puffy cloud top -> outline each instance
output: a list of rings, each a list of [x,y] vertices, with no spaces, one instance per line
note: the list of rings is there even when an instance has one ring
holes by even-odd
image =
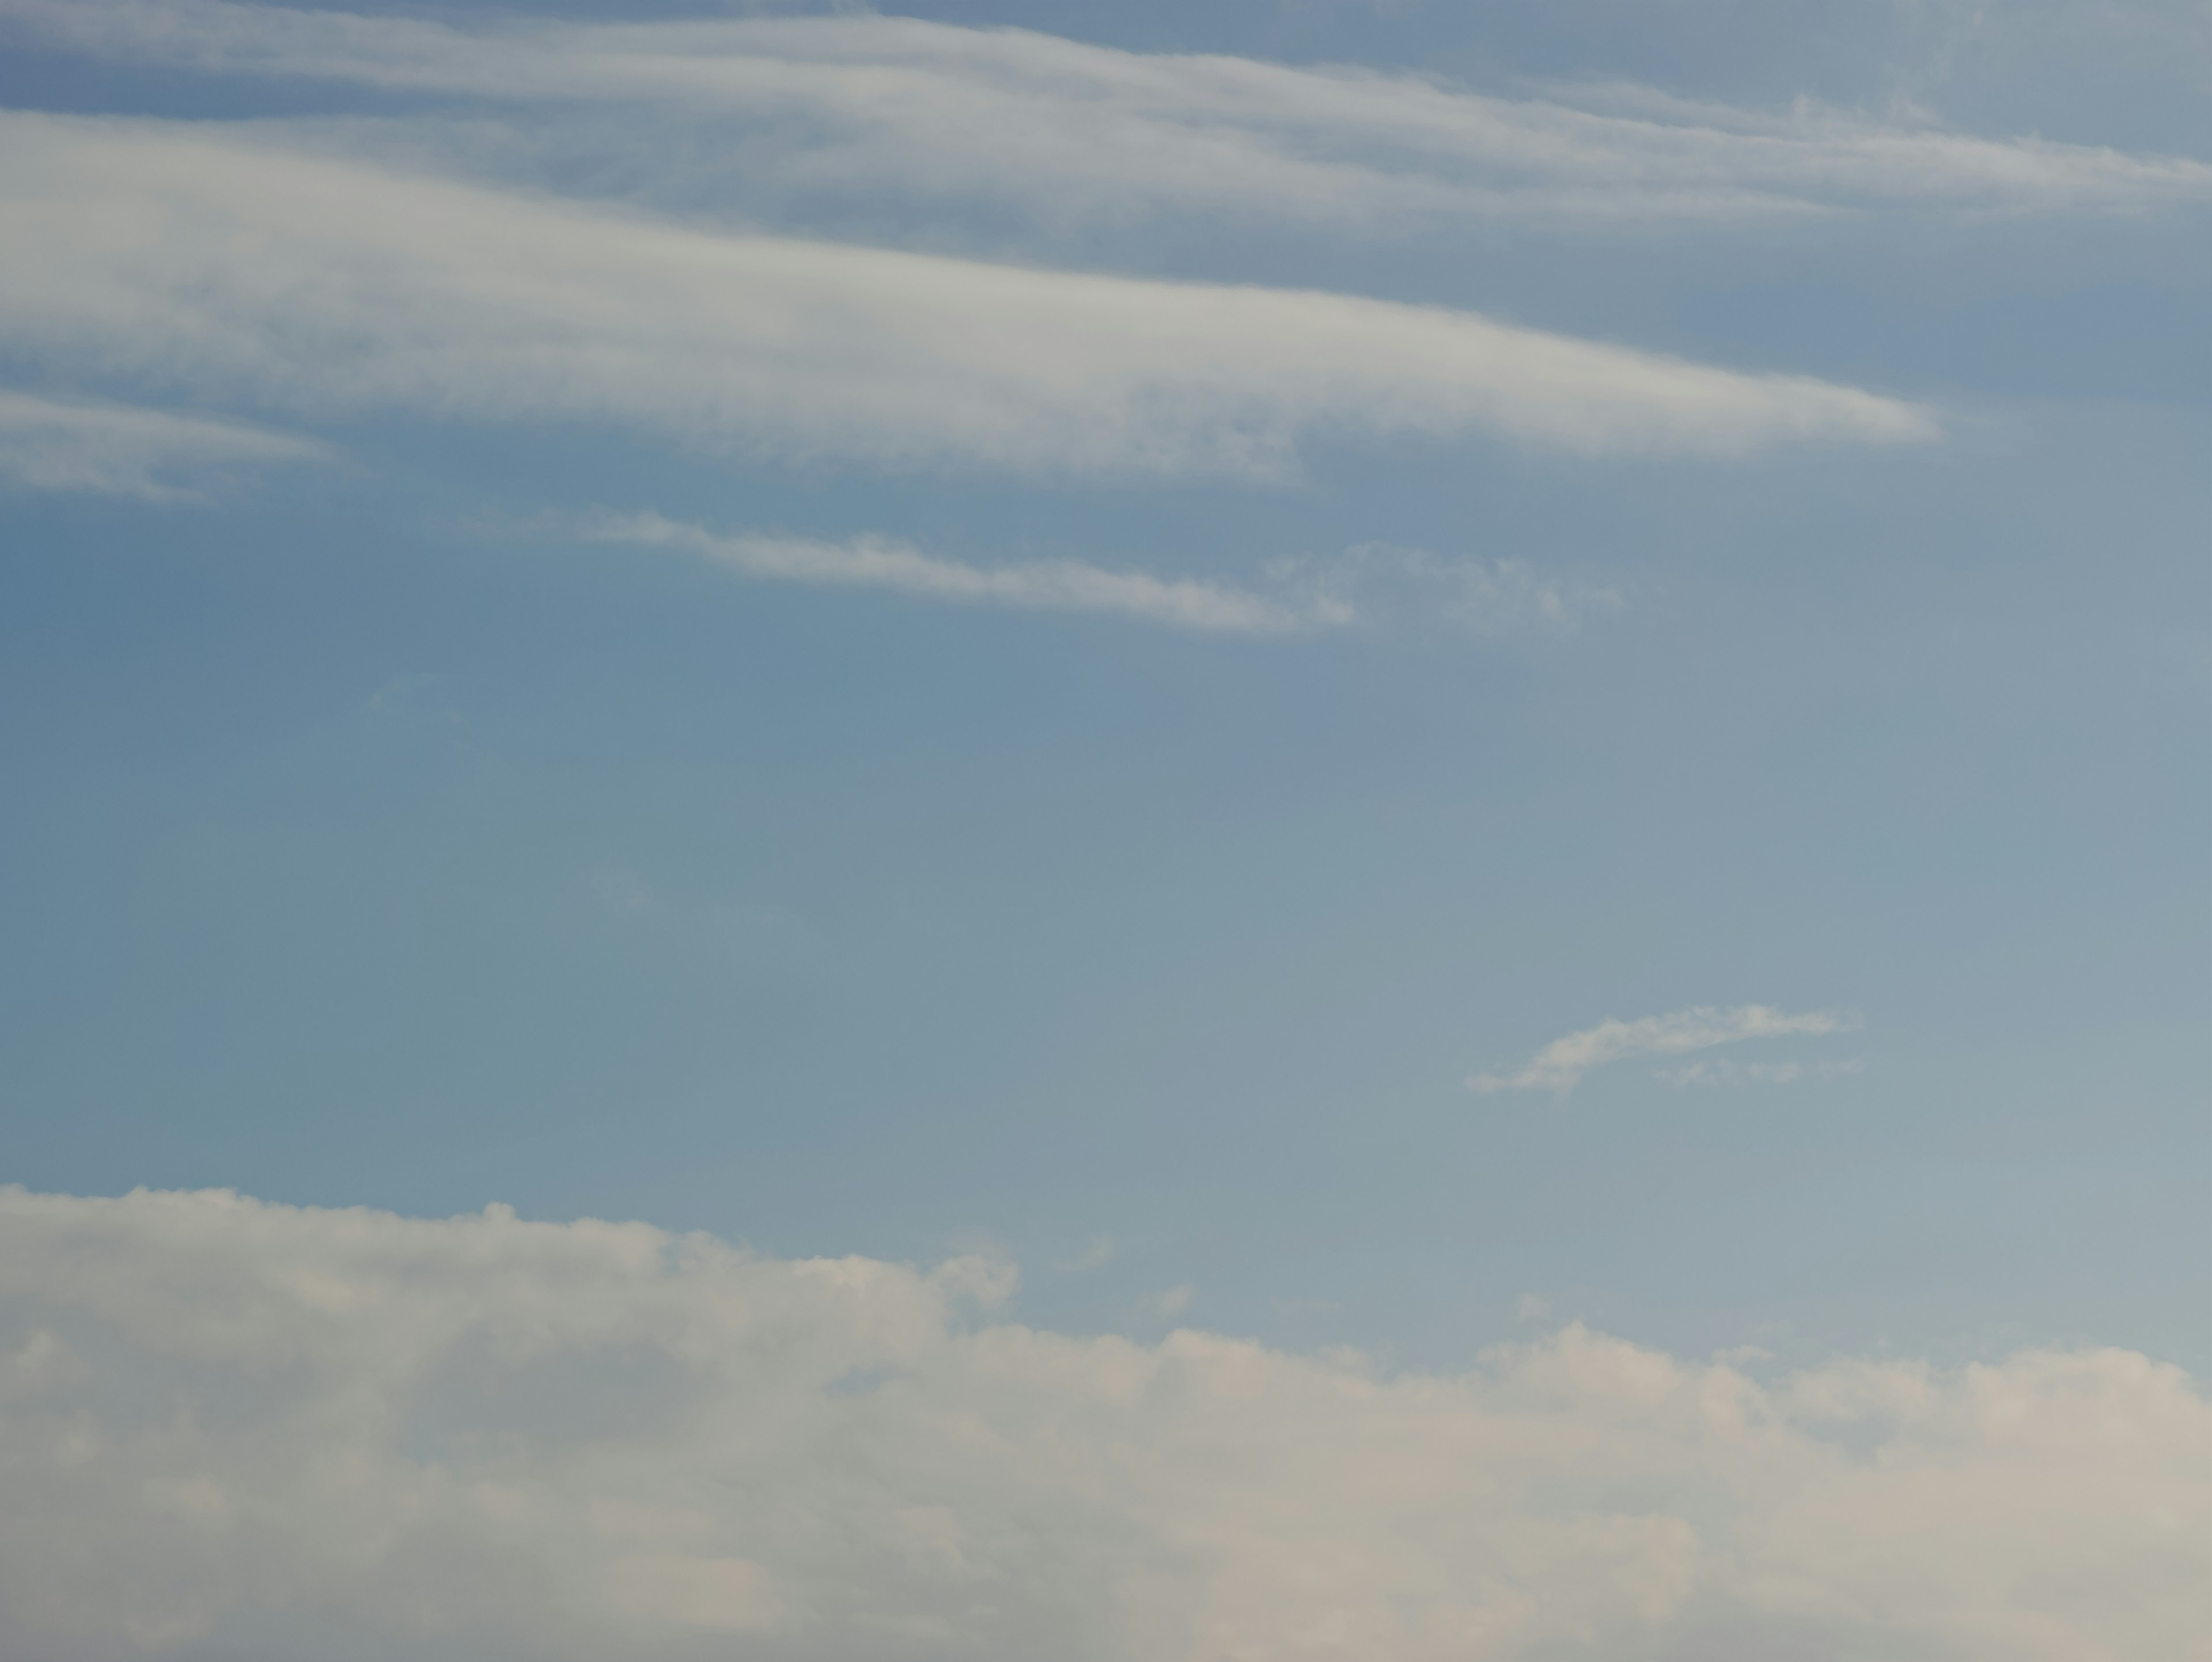
[[[2212,1412],[2186,1375],[2134,1353],[2033,1351],[1950,1372],[1910,1361],[1847,1360],[1763,1384],[1729,1365],[1683,1361],[1572,1327],[1455,1377],[1383,1374],[1357,1355],[1295,1356],[1220,1335],[1183,1330],[1153,1346],[1047,1333],[994,1317],[1014,1286],[1007,1265],[969,1257],[926,1270],[862,1259],[781,1261],[635,1224],[522,1222],[503,1208],[443,1221],[267,1205],[222,1192],[83,1199],[0,1190],[0,1652],[33,1662],[143,1656],[688,1657],[883,1658],[1407,1659],[1841,1656],[2175,1662],[2200,1653],[2212,1499]]]

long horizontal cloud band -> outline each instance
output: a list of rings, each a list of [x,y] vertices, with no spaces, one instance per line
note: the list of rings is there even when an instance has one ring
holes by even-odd
[[[1683,451],[1730,454],[1787,441],[1893,443],[1935,437],[1935,418],[1912,404],[1801,377],[1748,374],[1500,324],[1478,315],[1331,295],[1075,275],[782,238],[717,234],[653,219],[386,172],[186,125],[9,115],[0,121],[9,236],[0,242],[0,335],[8,344],[301,405],[416,409],[509,419],[556,415],[646,426],[706,446],[906,464],[951,461],[1028,468],[1266,473],[1285,466],[1299,437],[1317,432],[1451,435],[1474,430],[1585,452]]]
[[[43,1662],[226,1656],[602,1659],[741,1653],[768,1662],[930,1656],[1335,1662],[1883,1655],[1983,1662],[2181,1662],[2197,1655],[2212,1512],[2212,1410],[2184,1373],[2128,1351],[2033,1351],[1949,1373],[1905,1361],[1840,1361],[1762,1385],[1730,1365],[1687,1362],[1573,1328],[1455,1377],[1381,1374],[1354,1357],[1305,1358],[1200,1331],[1152,1345],[1056,1335],[991,1318],[1013,1284],[1005,1265],[962,1258],[928,1272],[866,1260],[780,1262],[637,1225],[523,1223],[501,1209],[444,1222],[270,1206],[218,1193],[89,1200],[0,1190],[0,1653]]]
[[[1779,117],[1613,89],[1620,111],[1486,95],[1413,76],[1283,65],[1232,57],[1135,54],[1021,30],[963,28],[912,19],[858,16],[552,25],[505,20],[482,28],[198,0],[0,0],[0,10],[76,48],[139,61],[280,77],[319,77],[524,104],[617,99],[664,119],[780,128],[772,171],[791,183],[1007,198],[1056,216],[1182,209],[1363,225],[1473,213],[1642,220],[1814,214],[1875,205],[2003,211],[2136,210],[2212,198],[2212,167],[2191,159],[2134,156],[2091,146],[1982,137],[1814,110]]]

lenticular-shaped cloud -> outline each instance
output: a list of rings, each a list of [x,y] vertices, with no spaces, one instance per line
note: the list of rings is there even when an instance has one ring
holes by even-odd
[[[1510,1075],[1477,1075],[1468,1081],[1472,1089],[1486,1093],[1512,1090],[1546,1090],[1565,1098],[1587,1072],[1617,1061],[1642,1056],[1671,1056],[1759,1038],[1835,1033],[1857,1026],[1857,1017],[1849,1012],[1826,1011],[1791,1014],[1758,1004],[1732,1008],[1696,1007],[1626,1022],[1613,1018],[1555,1039],[1535,1053],[1518,1071]]]
[[[738,137],[773,130],[774,145],[744,149],[744,167],[796,185],[1007,198],[1051,218],[1181,210],[1370,225],[1474,214],[1656,221],[1818,214],[1879,206],[2015,212],[2137,210],[2212,198],[2212,165],[2033,138],[1996,140],[1805,106],[1783,115],[1669,100],[1639,88],[1603,88],[1538,99],[1490,96],[1420,76],[1344,67],[1298,67],[1223,55],[1137,54],[1025,30],[969,28],[914,19],[858,16],[562,24],[505,19],[472,27],[202,0],[0,0],[0,9],[84,51],[217,71],[319,78],[532,104],[623,101],[662,121],[726,123]]]
[[[445,1221],[265,1205],[221,1193],[83,1200],[4,1190],[0,1201],[0,1653],[31,1662],[219,1656],[589,1659],[741,1653],[755,1659],[1062,1658],[1328,1662],[1907,1656],[1966,1662],[2184,1662],[2197,1654],[2212,1515],[2212,1413],[2185,1374],[2127,1351],[2034,1351],[1948,1372],[1911,1361],[1838,1361],[1765,1383],[1571,1328],[1454,1376],[1384,1373],[1341,1352],[1317,1360],[1196,1330],[1151,1344],[1055,1335],[994,1318],[1012,1287],[1004,1265],[961,1259],[929,1272],[865,1259],[778,1261],[637,1225],[523,1223],[501,1208]]]
[[[0,342],[15,350],[306,408],[406,410],[484,419],[592,419],[658,431],[704,447],[915,465],[948,462],[1055,470],[1274,472],[1314,434],[1494,435],[1579,451],[1736,454],[1784,441],[1893,444],[1934,437],[1934,417],[1912,404],[1799,376],[1749,374],[1502,324],[1474,314],[1334,295],[1073,274],[763,235],[720,234],[659,219],[337,161],[237,132],[173,124],[9,115],[0,119],[0,200],[12,232],[0,245]]]

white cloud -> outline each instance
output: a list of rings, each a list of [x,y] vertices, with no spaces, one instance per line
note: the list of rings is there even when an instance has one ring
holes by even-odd
[[[592,873],[589,886],[610,915],[623,922],[651,921],[664,910],[659,894],[647,880],[627,868],[608,867]]]
[[[1680,1054],[1756,1038],[1796,1035],[1826,1035],[1856,1027],[1859,1018],[1847,1012],[1829,1011],[1790,1014],[1757,1004],[1732,1008],[1696,1007],[1626,1022],[1613,1018],[1554,1040],[1536,1052],[1517,1072],[1509,1075],[1477,1075],[1468,1081],[1469,1087],[1485,1093],[1512,1090],[1547,1090],[1564,1099],[1589,1071],[1624,1059]]]
[[[1180,1285],[1149,1294],[1139,1300],[1138,1308],[1140,1318],[1149,1320],[1174,1320],[1188,1312],[1196,1298],[1196,1288],[1189,1285]]]
[[[0,389],[0,484],[36,490],[91,491],[166,501],[189,496],[240,468],[325,458],[330,454],[320,443],[231,421],[84,399],[58,399]]]
[[[944,600],[1045,611],[1103,612],[1201,631],[1242,633],[1286,632],[1347,621],[1350,614],[1322,598],[1302,605],[1196,579],[1166,579],[1142,572],[1110,570],[1073,559],[986,567],[932,557],[901,539],[869,536],[841,542],[757,533],[720,535],[649,514],[594,520],[581,533],[596,540],[681,547],[750,576],[817,585],[884,588]]]
[[[1738,1062],[1725,1057],[1686,1064],[1678,1068],[1655,1070],[1655,1077],[1677,1088],[1761,1083],[1785,1085],[1805,1080],[1831,1081],[1863,1073],[1864,1062],[1857,1059],[1821,1060],[1809,1064],[1794,1061],[1778,1062]]]
[[[1423,549],[1369,542],[1328,557],[1295,557],[1273,563],[1267,574],[1316,616],[1348,622],[1425,621],[1482,636],[1522,629],[1569,630],[1591,615],[1619,612],[1626,600],[1618,587],[1559,577],[1519,558],[1446,557]]]
[[[1057,471],[1278,472],[1314,435],[1458,436],[1478,432],[1587,453],[1682,452],[1729,455],[1787,441],[1899,444],[1936,437],[1936,418],[1914,405],[1802,377],[1745,374],[1501,324],[1475,314],[1334,295],[1080,275],[770,236],[714,234],[623,210],[585,206],[326,159],[235,128],[14,114],[0,117],[0,205],[12,228],[0,246],[0,342],[12,350],[311,409],[383,409],[513,421],[596,420],[657,431],[707,448],[911,465],[962,463]]]
[[[232,73],[319,77],[509,101],[517,110],[611,100],[660,122],[722,125],[720,145],[631,143],[657,149],[665,186],[673,151],[703,149],[717,160],[690,167],[692,192],[766,175],[784,186],[1003,199],[1044,217],[1118,218],[1157,210],[1261,215],[1325,224],[1385,225],[1467,214],[1641,220],[1814,214],[1889,204],[1971,211],[2130,210],[2212,198],[2212,167],[2194,159],[2139,156],[2033,138],[1995,140],[1805,104],[1782,114],[1687,103],[1632,86],[1560,90],[1548,99],[1487,96],[1422,76],[1349,68],[1301,68],[1224,56],[1135,54],[1018,29],[974,29],[899,17],[762,18],[607,25],[498,21],[475,27],[188,0],[4,0],[0,9],[86,52]],[[540,119],[543,141],[574,144],[573,119]]]
[[[1056,1263],[1054,1267],[1064,1273],[1082,1274],[1100,1268],[1113,1260],[1118,1252],[1118,1245],[1110,1235],[1101,1233],[1091,1236],[1080,1251],[1072,1257]]]
[[[1275,634],[1429,622],[1487,636],[1514,629],[1569,630],[1591,612],[1617,611],[1625,603],[1619,589],[1548,575],[1522,559],[1448,559],[1416,549],[1365,544],[1330,557],[1297,557],[1269,563],[1257,587],[1107,568],[1071,559],[983,566],[928,555],[904,539],[869,534],[842,540],[757,533],[718,533],[647,512],[567,521],[565,528],[588,540],[684,549],[751,577],[824,586],[882,588],[941,600],[1034,610],[1105,613],[1203,632]]]
[[[504,1208],[442,1222],[264,1205],[221,1194],[88,1200],[0,1192],[0,1653],[38,1662],[200,1657],[686,1659],[736,1642],[763,1662],[1138,1657],[1148,1662],[1533,1662],[1686,1656],[1752,1662],[1783,1654],[1982,1662],[2189,1662],[2200,1654],[2212,1515],[2212,1412],[2185,1374],[2128,1351],[2033,1351],[1948,1372],[1911,1361],[1844,1360],[1766,1382],[1583,1331],[1499,1349],[1466,1375],[1383,1374],[1348,1353],[1307,1358],[1201,1331],[1147,1345],[994,1322],[979,1304],[1008,1290],[1003,1268],[960,1261],[933,1273],[860,1259],[779,1262],[636,1225],[524,1223]]]

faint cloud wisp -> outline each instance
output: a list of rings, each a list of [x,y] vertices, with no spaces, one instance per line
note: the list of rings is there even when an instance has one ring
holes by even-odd
[[[1624,1059],[1680,1054],[1757,1038],[1832,1034],[1856,1028],[1862,1019],[1850,1011],[1819,1011],[1791,1014],[1760,1004],[1731,1008],[1695,1007],[1626,1022],[1613,1018],[1555,1039],[1537,1051],[1518,1071],[1507,1075],[1480,1074],[1468,1079],[1468,1087],[1480,1093],[1541,1089],[1564,1099],[1589,1071]]]

